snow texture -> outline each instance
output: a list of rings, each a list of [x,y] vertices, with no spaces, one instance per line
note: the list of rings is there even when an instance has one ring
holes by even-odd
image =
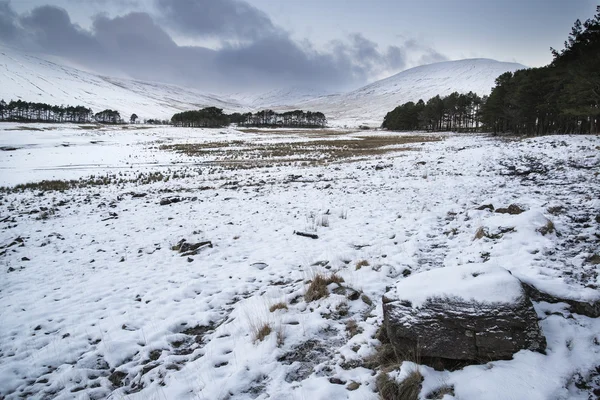
[[[113,399],[376,399],[375,375],[365,362],[379,343],[375,336],[382,319],[381,299],[387,288],[429,270],[447,269],[450,276],[429,293],[456,293],[464,283],[454,271],[486,271],[474,280],[498,277],[488,294],[496,299],[514,295],[500,267],[534,286],[567,298],[593,300],[599,298],[598,247],[600,140],[597,136],[557,136],[511,140],[482,135],[355,132],[281,130],[189,129],[166,127],[107,127],[6,123],[0,125],[0,185],[8,186],[47,179],[112,178],[111,183],[59,191],[2,191],[0,209],[0,398]],[[587,399],[600,382],[596,371],[600,358],[600,320],[573,314],[566,304],[534,303],[548,346],[546,355],[521,350],[512,360],[487,363],[453,372],[438,372],[420,365],[424,377],[422,397],[443,384],[453,385],[456,399]],[[329,153],[311,146],[312,141],[365,141],[371,137],[399,139],[385,150],[345,159],[326,158]],[[310,280],[318,273],[339,275],[345,282],[328,286],[329,296],[308,303],[303,299]],[[189,256],[171,249],[184,239],[189,243],[212,242]],[[525,211],[519,215],[501,214],[479,207],[490,203],[496,208],[517,204]],[[202,146],[198,153],[177,152],[164,145]],[[300,143],[308,152],[289,156],[283,150]],[[422,134],[423,142],[402,144],[400,139]],[[255,333],[266,324],[272,328],[261,342]],[[318,240],[295,235],[294,230],[318,234]],[[539,231],[551,220],[555,230]],[[270,310],[271,306],[283,302],[288,307]],[[481,227],[489,234],[474,238]],[[476,291],[467,296],[490,298]]]
[[[499,303],[512,304],[518,301],[524,294],[521,283],[505,269],[500,267],[491,267],[484,264],[469,264],[450,268],[435,269],[418,274],[399,281],[385,296],[393,300],[409,301],[413,308],[420,308],[427,300],[438,299],[442,300],[448,299],[479,303]]]

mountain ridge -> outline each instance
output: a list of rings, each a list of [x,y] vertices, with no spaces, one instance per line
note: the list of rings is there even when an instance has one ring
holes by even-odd
[[[364,125],[379,126],[385,114],[406,101],[426,100],[437,95],[445,96],[455,91],[461,93],[474,92],[480,95],[489,94],[497,77],[505,72],[525,68],[522,64],[502,62],[490,59],[480,58],[440,62],[414,67],[348,92],[336,94],[327,94],[315,88],[280,88],[257,94],[217,95],[172,84],[114,77],[96,74],[33,55],[0,46],[0,75],[2,82],[0,89],[0,98],[57,104],[82,105],[93,108],[95,112],[108,108],[118,110],[124,118],[133,113],[137,114],[143,119],[169,119],[175,112],[212,106],[222,108],[227,112],[244,112],[270,108],[276,111],[282,111],[299,108],[324,112],[332,126],[353,126]]]

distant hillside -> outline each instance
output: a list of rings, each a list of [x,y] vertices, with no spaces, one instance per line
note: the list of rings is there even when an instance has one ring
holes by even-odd
[[[319,110],[324,113],[330,121],[334,121],[339,125],[355,126],[363,123],[375,126],[380,125],[386,113],[390,111],[399,105],[409,101],[427,100],[436,95],[444,96],[456,91],[460,93],[466,93],[472,91],[482,96],[490,93],[497,77],[508,71],[515,71],[526,67],[520,64],[495,61],[490,59],[467,59],[463,60],[442,62],[412,68],[345,94],[324,97],[297,105],[299,108]]]
[[[142,119],[154,118],[169,119],[174,113],[211,106],[222,108],[227,112],[244,112],[270,108],[280,111],[284,110],[299,109],[323,112],[331,125],[357,126],[361,124],[379,126],[387,112],[399,105],[408,101],[426,100],[438,94],[444,96],[456,91],[463,93],[473,91],[480,95],[489,94],[496,78],[504,72],[525,68],[522,64],[500,62],[487,59],[473,59],[436,63],[410,69],[345,94],[326,95],[313,88],[283,88],[259,94],[238,94],[227,97],[208,94],[196,89],[184,88],[175,85],[101,76],[46,60],[41,56],[26,54],[0,45],[0,97],[7,101],[20,99],[27,101],[55,104],[83,105],[97,112],[108,108],[118,110],[124,118],[134,112]]]
[[[97,112],[108,108],[118,110],[125,119],[134,112],[142,119],[156,118],[169,120],[175,112],[213,106],[221,108],[228,112],[247,110],[236,102],[195,90],[168,84],[147,82],[101,76],[58,64],[33,55],[26,54],[12,49],[0,46],[0,97],[6,101],[20,99],[25,101],[40,102],[58,105],[63,104],[88,106]]]

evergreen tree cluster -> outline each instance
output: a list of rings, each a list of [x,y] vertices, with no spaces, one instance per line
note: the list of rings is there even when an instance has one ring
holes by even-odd
[[[203,109],[194,111],[187,111],[174,114],[170,121],[174,126],[183,127],[199,127],[214,128],[223,127],[229,125],[229,121],[228,116],[224,113],[222,109],[214,107],[208,107]]]
[[[183,127],[201,127],[212,128],[223,127],[233,123],[239,126],[250,127],[287,127],[314,128],[326,126],[327,121],[325,115],[320,112],[315,112],[298,110],[281,113],[277,113],[272,110],[265,110],[254,113],[239,113],[225,114],[222,109],[214,107],[209,107],[195,111],[186,111],[173,115],[171,122],[174,126]]]
[[[248,113],[240,115],[237,123],[239,126],[254,127],[287,127],[310,128],[321,128],[326,126],[327,120],[324,114],[319,112],[297,110],[280,113],[275,112],[272,110],[264,110],[254,113]]]
[[[408,102],[395,108],[385,116],[382,127],[391,130],[409,131],[414,130],[441,131],[478,131],[481,122],[480,117],[481,106],[484,100],[475,93],[461,94],[455,92],[445,97],[435,96],[426,102],[420,99],[417,103]]]
[[[123,122],[118,111],[106,110],[94,114],[92,109],[82,106],[59,106],[42,103],[29,102],[18,100],[7,103],[3,100],[0,100],[0,121],[15,122],[34,122],[57,123],[88,123],[92,122],[109,123],[117,124]]]
[[[93,113],[91,109],[81,106],[54,106],[47,104],[22,101],[22,100],[11,101],[7,104],[4,100],[0,100],[0,121],[31,122],[65,122],[86,123],[91,121],[93,117]]]
[[[116,124],[123,123],[123,121],[118,111],[108,109],[103,111],[99,112],[94,115],[94,120],[97,122],[108,124]]]
[[[576,21],[561,52],[551,49],[554,59],[547,67],[527,69],[501,75],[496,81],[496,85],[483,109],[483,116],[486,126],[494,132],[512,132],[517,134],[580,133],[597,133],[600,114],[600,6],[598,6],[596,15],[582,24],[580,20]]]

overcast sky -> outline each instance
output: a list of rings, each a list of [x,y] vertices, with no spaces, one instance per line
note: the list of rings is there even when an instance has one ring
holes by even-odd
[[[348,90],[414,66],[438,61],[482,57],[540,67],[551,60],[549,46],[561,48],[575,20],[591,18],[595,12],[596,0],[423,0],[419,1],[385,0],[0,0],[0,43],[30,51],[45,52],[101,73],[189,85],[214,92],[250,91],[293,86],[329,90]]]

